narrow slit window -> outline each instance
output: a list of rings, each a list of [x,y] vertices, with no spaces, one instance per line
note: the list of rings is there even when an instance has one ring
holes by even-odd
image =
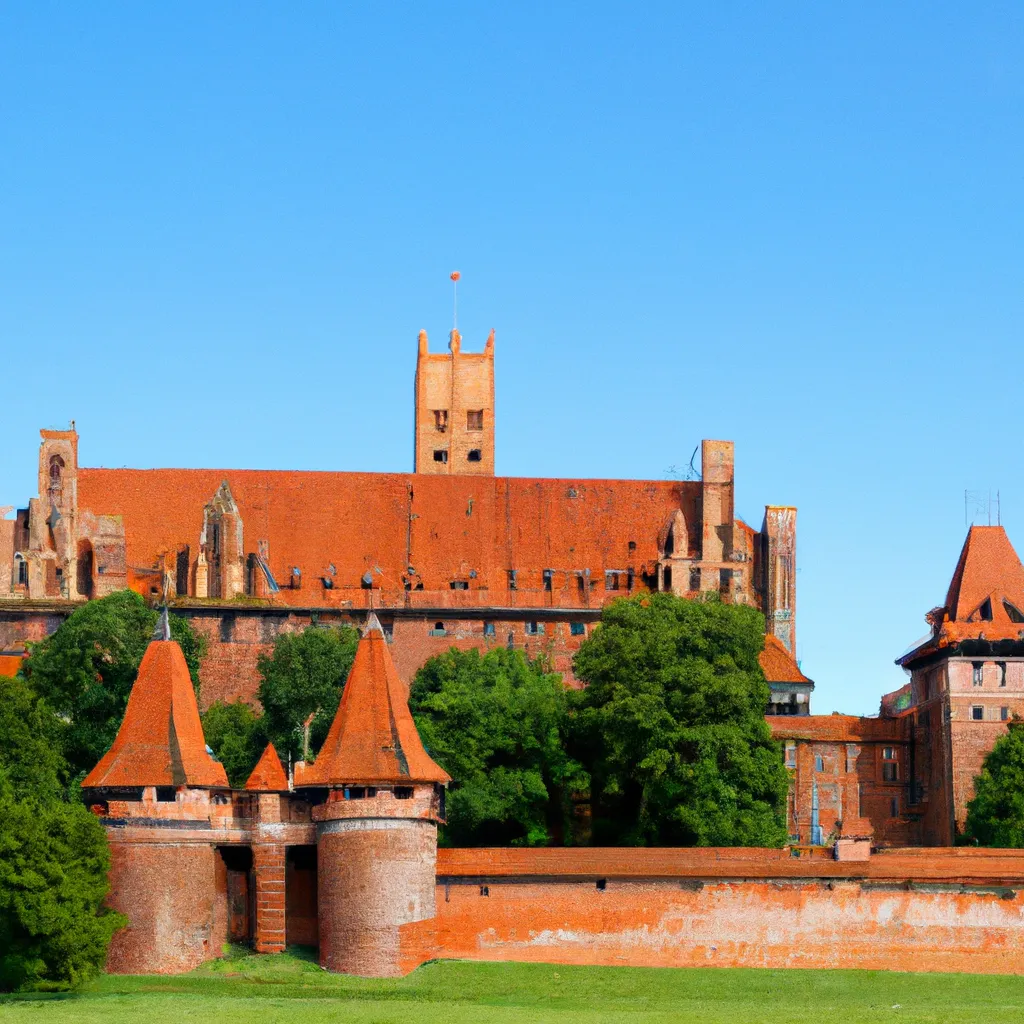
[[[984,675],[984,662],[972,662],[972,684],[976,687],[980,687],[983,685]]]

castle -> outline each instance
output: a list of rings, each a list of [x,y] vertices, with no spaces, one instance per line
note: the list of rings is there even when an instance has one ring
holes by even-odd
[[[361,974],[399,974],[436,955],[594,963],[796,965],[1018,970],[1012,951],[1024,925],[1024,858],[1010,851],[951,849],[984,754],[1024,705],[1024,570],[1001,526],[971,528],[943,606],[929,612],[930,635],[901,658],[911,682],[883,699],[879,718],[809,715],[812,686],[795,661],[795,515],[793,507],[768,505],[759,532],[733,516],[733,444],[704,441],[701,481],[526,480],[494,477],[493,336],[482,353],[466,354],[455,331],[447,354],[431,353],[421,334],[416,379],[416,472],[410,475],[183,470],[110,470],[79,467],[76,431],[42,431],[38,496],[0,529],[0,671],[14,671],[22,644],[54,630],[78,603],[127,586],[168,603],[211,640],[201,670],[202,702],[253,697],[256,659],[280,632],[330,622],[357,622],[364,632],[334,725],[316,761],[288,776],[269,747],[243,791],[230,790],[222,767],[209,756],[183,656],[166,631],[147,650],[116,743],[83,783],[87,799],[107,825],[113,853],[112,901],[131,921],[111,947],[111,970],[182,971],[217,953],[229,937],[271,952],[293,942],[318,945],[324,967]],[[503,644],[546,656],[572,686],[571,657],[611,599],[645,590],[690,595],[710,591],[763,610],[768,631],[762,665],[772,692],[768,720],[792,771],[789,850],[440,850],[435,847],[447,777],[422,748],[405,699],[411,676],[427,657],[442,650]]]

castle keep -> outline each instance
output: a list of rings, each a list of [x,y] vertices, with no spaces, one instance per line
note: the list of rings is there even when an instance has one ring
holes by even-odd
[[[364,622],[368,610],[376,610],[405,684],[428,657],[447,649],[501,645],[546,655],[572,685],[572,656],[610,599],[640,591],[709,592],[762,609],[777,643],[769,672],[778,712],[807,714],[812,684],[796,668],[795,508],[768,505],[759,531],[734,517],[734,446],[728,441],[703,441],[701,481],[639,481],[504,478],[494,476],[494,339],[489,337],[483,353],[464,353],[459,333],[452,331],[448,352],[431,354],[425,333],[420,334],[416,373],[415,472],[411,474],[88,468],[79,464],[76,431],[43,431],[39,457],[39,494],[11,520],[0,520],[0,651],[50,633],[78,602],[128,586],[155,600],[166,600],[208,638],[211,650],[202,668],[202,704],[254,697],[258,654],[269,652],[278,633],[318,623]]]

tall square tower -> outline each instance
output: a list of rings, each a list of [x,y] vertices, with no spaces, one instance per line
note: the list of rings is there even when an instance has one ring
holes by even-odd
[[[429,353],[426,331],[420,331],[415,386],[415,473],[494,476],[494,331],[490,333],[482,353],[462,353],[459,331],[453,330],[450,335],[449,353]]]

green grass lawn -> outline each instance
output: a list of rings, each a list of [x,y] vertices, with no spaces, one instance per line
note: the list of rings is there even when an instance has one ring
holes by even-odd
[[[1024,1021],[1024,977],[907,974],[882,972],[710,969],[589,968],[526,964],[429,963],[402,980],[364,980],[326,974],[301,950],[260,957],[238,952],[181,977],[105,976],[74,995],[22,995],[0,999],[0,1024],[45,1024],[52,1021],[96,1022],[137,1021],[141,1024],[250,1024],[341,1022],[347,1024],[469,1024],[473,1022],[587,1024],[639,1024],[681,1021],[741,1024],[902,1021],[999,1024]]]

